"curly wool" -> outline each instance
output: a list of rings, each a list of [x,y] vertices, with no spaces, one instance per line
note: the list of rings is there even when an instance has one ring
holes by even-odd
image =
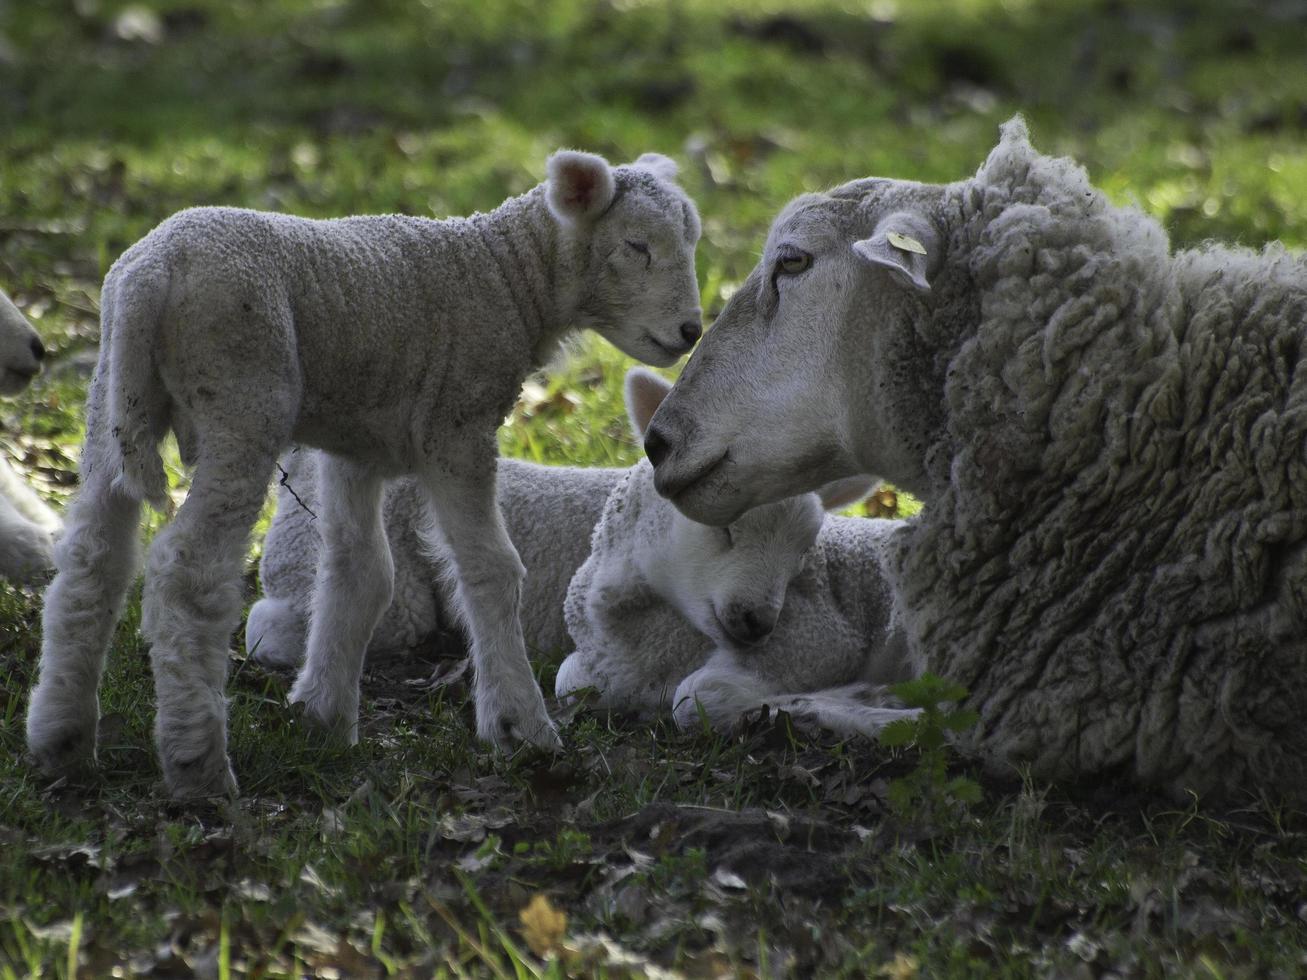
[[[1307,314],[1307,261],[1272,245],[1260,253],[1212,245],[1171,255],[1164,229],[1143,213],[1112,205],[1072,162],[1038,155],[1017,120],[973,180],[953,186],[960,215],[950,252],[964,256],[981,312],[948,364],[946,435],[929,453],[940,489],[920,518],[893,537],[889,567],[917,665],[967,685],[982,719],[969,745],[999,768],[1026,763],[1036,775],[1057,778],[1121,774],[1148,785],[1227,798],[1254,786],[1275,786],[1296,798],[1307,796],[1305,604],[1307,593],[1306,373],[1300,371]]]

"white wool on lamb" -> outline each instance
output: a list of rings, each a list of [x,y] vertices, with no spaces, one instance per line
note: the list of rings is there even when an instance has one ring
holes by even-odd
[[[568,589],[565,616],[576,648],[559,669],[555,691],[560,698],[591,688],[597,707],[649,715],[672,711],[681,727],[697,726],[702,716],[714,729],[731,730],[746,712],[767,704],[825,728],[871,734],[905,712],[893,708],[884,687],[909,676],[902,639],[891,626],[891,597],[882,569],[881,546],[898,522],[823,516],[823,508],[838,509],[867,494],[874,481],[857,477],[746,511],[724,529],[691,522],[655,492],[652,467],[643,459],[613,488],[594,532],[590,553]],[[629,411],[640,434],[670,386],[652,373],[633,371],[627,386]]]
[[[572,648],[563,619],[563,601],[572,576],[589,553],[590,536],[612,487],[625,475],[625,469],[544,466],[505,457],[498,462],[497,499],[509,535],[526,570],[521,599],[521,621],[526,648],[532,660]],[[301,449],[284,456],[285,476],[278,492],[276,512],[264,543],[259,575],[264,596],[252,606],[246,621],[246,649],[257,661],[274,666],[296,666],[304,659],[313,583],[322,548],[317,517],[319,451]],[[413,649],[434,633],[454,625],[447,571],[432,551],[426,531],[429,521],[420,484],[410,477],[388,482],[383,503],[383,519],[395,569],[393,597],[372,635],[367,650],[380,653]]]
[[[53,567],[54,538],[62,526],[58,517],[6,461],[0,460],[0,578],[23,584],[41,580]],[[37,332],[4,292],[0,290],[0,395],[13,395],[23,390],[39,372],[45,355],[45,348]]]
[[[889,536],[886,569],[915,665],[966,685],[981,721],[962,743],[1000,770],[1026,765],[1036,777],[1098,780],[1119,776],[1181,796],[1191,791],[1230,799],[1261,790],[1307,799],[1307,473],[1307,260],[1273,244],[1260,252],[1214,245],[1173,253],[1156,219],[1111,203],[1073,162],[1039,155],[1016,119],[973,179],[942,186],[873,178],[795,200],[774,223],[762,262],[729,303],[653,422],[646,448],[658,461],[657,485],[693,518],[723,523],[747,506],[791,494],[845,472],[874,471],[925,498],[924,512]],[[776,336],[791,338],[783,351],[761,343]]]
[[[517,615],[523,571],[495,502],[496,431],[528,373],[550,358],[569,329],[589,326],[637,359],[669,365],[698,339],[700,314],[693,255],[700,228],[694,205],[671,179],[675,164],[654,154],[616,169],[594,155],[565,151],[550,157],[547,182],[487,214],[441,221],[393,215],[319,221],[227,208],[199,208],[174,215],[127,251],[110,270],[102,294],[102,351],[89,392],[82,483],[56,554],[57,575],[46,596],[42,660],[27,719],[28,746],[42,768],[55,771],[93,761],[100,680],[107,646],[135,567],[140,502],[167,505],[167,483],[156,446],[170,429],[194,475],[187,501],[149,548],[141,625],[150,642],[157,698],[156,738],[167,786],[179,797],[235,792],[227,756],[225,683],[230,635],[240,616],[240,583],[247,541],[278,457],[292,442],[324,448],[319,512],[324,546],[315,581],[306,662],[290,694],[313,721],[351,741],[357,738],[358,681],[367,641],[391,599],[393,567],[381,521],[383,480],[406,473],[420,477],[438,537],[456,575],[456,607],[472,638],[478,735],[498,745],[523,740],[550,747],[558,741],[527,660]]]

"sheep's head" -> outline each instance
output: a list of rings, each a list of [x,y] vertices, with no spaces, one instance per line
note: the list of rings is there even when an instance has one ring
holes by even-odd
[[[645,363],[667,366],[691,349],[701,334],[701,313],[694,258],[701,225],[694,203],[675,182],[676,163],[658,154],[645,154],[632,164],[612,168],[601,156],[562,150],[550,157],[547,201],[554,216],[586,248],[577,298],[577,325],[593,328],[625,353]]]
[[[645,443],[659,490],[693,519],[720,526],[734,521],[748,508],[814,489],[833,480],[871,471],[912,492],[929,496],[926,455],[944,426],[943,361],[929,339],[938,298],[932,288],[947,263],[949,187],[872,178],[794,200],[773,222],[760,263],[731,298],[651,424]]]
[[[801,570],[806,556],[816,540],[823,520],[822,508],[839,508],[865,495],[872,488],[870,479],[847,480],[824,488],[821,494],[809,493],[787,498],[746,512],[722,528],[692,522],[656,494],[650,469],[641,463],[628,488],[641,499],[629,512],[636,515],[634,562],[644,581],[706,636],[725,648],[744,648],[766,639],[776,625],[789,585]],[[640,368],[627,374],[626,391],[628,413],[638,436],[643,434],[652,415],[671,387],[665,380]]]
[[[11,395],[22,391],[39,372],[45,353],[45,348],[34,328],[4,293],[0,291],[0,394]]]

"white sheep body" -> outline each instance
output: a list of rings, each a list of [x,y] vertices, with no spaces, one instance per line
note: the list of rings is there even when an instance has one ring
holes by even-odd
[[[533,661],[572,648],[563,618],[563,602],[571,577],[589,554],[590,536],[612,487],[625,475],[625,469],[544,466],[505,457],[498,462],[497,497],[509,535],[526,570],[521,601],[521,620],[525,642]],[[264,543],[259,576],[264,597],[251,608],[246,631],[246,648],[261,662],[286,667],[302,662],[314,580],[322,546],[317,521],[319,453],[302,449],[284,457],[285,474],[278,492],[277,510]],[[408,650],[455,624],[447,573],[423,530],[429,522],[421,486],[411,478],[399,478],[387,484],[383,504],[384,524],[395,566],[394,596],[367,645],[370,654]]]
[[[472,639],[479,736],[499,746],[522,740],[553,747],[558,741],[528,663],[516,614],[523,572],[494,501],[495,434],[527,374],[550,357],[569,328],[592,327],[633,356],[668,365],[698,337],[698,293],[692,257],[700,226],[692,203],[671,181],[675,164],[654,154],[619,169],[590,154],[560,152],[549,160],[549,181],[485,214],[440,221],[391,215],[319,220],[225,208],[192,209],[173,216],[131,248],[111,267],[102,292],[102,349],[88,399],[81,491],[72,507],[45,605],[42,661],[27,717],[28,748],[47,772],[79,767],[93,760],[99,684],[107,646],[135,565],[136,527],[142,499],[166,507],[166,483],[157,445],[170,428],[195,476],[181,511],[150,546],[141,627],[150,642],[157,698],[156,739],[168,787],[178,797],[232,793],[236,784],[226,757],[225,680],[229,637],[240,616],[240,580],[246,544],[278,455],[294,441],[329,451],[321,467],[324,556],[318,567],[305,663],[290,694],[313,721],[349,742],[357,739],[359,675],[368,638],[390,600],[394,572],[380,516],[383,479],[409,473],[421,479],[439,539],[455,570],[455,606]]]

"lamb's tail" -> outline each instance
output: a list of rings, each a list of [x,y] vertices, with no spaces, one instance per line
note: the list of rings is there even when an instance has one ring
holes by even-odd
[[[168,290],[167,276],[154,271],[141,275],[125,257],[107,276],[101,303],[102,350],[97,372],[108,396],[109,437],[106,449],[116,489],[133,498],[146,501],[158,511],[169,511],[168,483],[158,447],[168,428],[170,397],[159,374],[157,362],[157,338]]]

